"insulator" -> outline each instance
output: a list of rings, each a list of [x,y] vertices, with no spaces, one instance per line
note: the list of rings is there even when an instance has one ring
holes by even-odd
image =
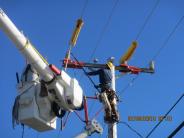
[[[120,62],[120,64],[123,64],[131,58],[137,46],[137,42],[135,41],[133,41],[131,45],[125,54],[121,57]]]
[[[154,61],[151,61],[149,67],[150,65],[150,69],[153,70],[155,69],[154,65]]]
[[[83,23],[82,19],[78,19],[77,22],[76,26],[70,41],[70,45],[75,46],[80,32],[82,27],[84,23]]]

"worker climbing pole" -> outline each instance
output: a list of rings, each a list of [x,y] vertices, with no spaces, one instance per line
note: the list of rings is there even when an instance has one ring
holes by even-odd
[[[117,101],[117,98],[115,92],[112,87],[112,79],[113,77],[111,71],[113,67],[112,61],[113,63],[113,57],[111,57],[108,61],[107,65],[109,66],[109,69],[101,69],[95,70],[91,72],[89,72],[86,74],[91,76],[94,75],[99,75],[99,78],[100,84],[95,87],[100,88],[99,100],[104,104],[105,113],[104,120],[109,123],[114,122],[118,122],[119,120],[119,115],[115,107],[114,100],[115,97]]]

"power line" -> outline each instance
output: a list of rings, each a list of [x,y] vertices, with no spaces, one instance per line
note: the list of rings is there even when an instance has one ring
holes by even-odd
[[[100,42],[101,42],[107,28],[108,27],[113,15],[115,9],[119,1],[120,0],[116,0],[113,6],[109,16],[106,23],[105,24],[105,25],[102,30],[100,34],[100,36],[97,41],[96,45],[92,52],[91,57],[90,55],[89,62],[91,60],[96,52],[96,51],[99,46]]]
[[[145,138],[148,138],[156,129],[161,123],[168,115],[174,108],[181,100],[184,96],[184,92],[180,97],[168,111],[164,116],[163,119],[160,120],[153,128],[147,135]]]
[[[158,50],[151,60],[156,60],[156,59],[160,54],[161,52],[165,47],[168,43],[171,38],[176,31],[179,26],[183,20],[184,18],[184,16],[182,16],[171,31],[168,36]],[[140,76],[137,76],[132,79],[131,80],[125,87],[126,88],[124,88],[120,91],[120,95],[122,95],[135,81]]]
[[[176,31],[179,25],[180,25],[184,18],[184,17],[183,15],[174,27],[168,36],[165,40],[164,42],[159,49],[155,55],[153,56],[152,60],[156,60],[156,59],[160,54],[161,52],[165,47],[173,35]],[[131,80],[121,92],[121,95],[130,87],[139,76],[137,76],[132,79]],[[177,104],[183,97],[184,95],[184,93],[174,105],[165,115],[163,119],[167,117],[167,116]],[[150,132],[146,137],[147,138],[149,137],[160,124],[163,120],[161,120]]]
[[[184,126],[184,120],[172,133],[167,137],[169,138],[173,138],[173,136],[175,136]]]
[[[120,0],[116,0],[109,15],[106,23],[105,24],[105,25],[102,30],[98,39],[97,40],[95,48],[94,48],[90,57],[88,61],[88,62],[92,60],[93,57],[96,52],[97,48],[98,48],[100,43],[102,39],[109,24],[113,15],[115,9],[119,1]],[[80,75],[79,80],[81,80],[83,76],[81,73],[81,77]],[[85,0],[87,1],[89,0]],[[86,3],[85,5],[87,5]],[[83,9],[85,9],[84,7]]]
[[[157,0],[155,4],[150,12],[146,18],[143,24],[140,29],[135,38],[135,40],[138,40],[144,29],[151,17],[158,6],[160,2],[160,0]],[[120,95],[120,96],[131,86],[138,77],[137,75],[136,78],[135,76],[132,80],[131,78],[130,82],[121,90]]]
[[[145,21],[139,31],[137,35],[136,36],[135,40],[138,40],[144,29],[150,19],[158,5],[159,5],[160,0],[157,0],[154,6],[146,18]]]
[[[101,91],[97,88],[95,83],[87,73],[85,69],[84,68],[83,66],[82,69],[84,73],[88,78],[93,85],[95,89],[99,92]],[[76,57],[75,57],[73,53],[71,53],[72,56],[76,61],[80,66],[80,63]]]
[[[135,40],[138,40],[144,29],[151,17],[158,6],[160,2],[160,0],[157,0],[155,4],[150,12],[146,18],[143,24],[140,29],[135,38]],[[137,75],[136,78],[135,76],[132,80],[131,78],[130,82],[121,90],[120,95],[120,96],[131,86],[138,77]]]
[[[85,2],[81,12],[81,16],[79,17],[83,18],[84,13],[86,9],[88,2],[88,0],[85,0]]]
[[[123,121],[118,122],[125,125],[129,128],[129,129],[135,133],[141,138],[143,138],[143,136],[133,128],[127,123]]]
[[[153,56],[152,60],[156,60],[156,59],[160,54],[161,52],[165,47],[172,36],[176,31],[179,25],[180,25],[184,18],[184,16],[182,16],[174,27],[173,29],[169,34],[167,38],[166,38],[164,42],[158,50],[157,53]]]
[[[132,85],[134,82],[138,77],[138,74],[136,77],[132,78],[122,90],[121,89],[119,96],[120,94],[120,98],[124,92],[131,86],[132,86]]]

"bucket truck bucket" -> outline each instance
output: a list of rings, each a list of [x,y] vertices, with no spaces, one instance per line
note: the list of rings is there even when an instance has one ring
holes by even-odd
[[[19,123],[24,124],[38,131],[46,131],[54,129],[56,129],[56,116],[52,108],[52,102],[47,95],[45,96],[41,96],[41,93],[48,93],[47,89],[43,89],[42,83],[39,81],[40,79],[35,69],[29,64],[28,64],[24,70],[21,76],[21,80],[17,85],[18,95],[16,98],[14,105],[12,114],[13,116],[13,121]]]
[[[47,97],[40,97],[38,94],[41,88],[40,87],[40,83],[36,83],[36,82],[31,85],[27,85],[20,89],[19,90],[25,90],[21,92],[21,94],[15,99],[18,99],[19,106],[17,110],[18,110],[18,118],[19,122],[28,126],[36,130],[41,132],[51,130],[56,129],[56,117],[51,108],[51,103]]]

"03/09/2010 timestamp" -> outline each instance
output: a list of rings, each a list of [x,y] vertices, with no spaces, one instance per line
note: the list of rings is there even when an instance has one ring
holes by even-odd
[[[164,118],[164,116],[128,116],[128,121],[172,121],[172,116],[168,116]]]

